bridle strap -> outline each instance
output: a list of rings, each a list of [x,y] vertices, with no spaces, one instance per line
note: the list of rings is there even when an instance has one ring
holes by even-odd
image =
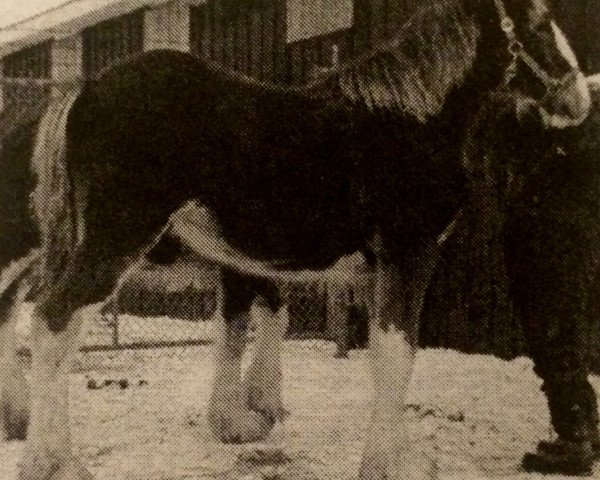
[[[511,57],[511,61],[506,70],[505,75],[505,83],[507,84],[515,78],[517,72],[518,62],[520,59],[546,88],[547,94],[561,86],[572,77],[573,73],[568,73],[560,78],[556,78],[549,74],[530,54],[526,52],[522,42],[519,40],[515,31],[515,24],[513,20],[509,15],[503,0],[494,0],[495,5],[500,18],[500,26],[508,42],[507,50]]]

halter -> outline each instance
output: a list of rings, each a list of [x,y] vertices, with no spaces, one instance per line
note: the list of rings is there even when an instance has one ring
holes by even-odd
[[[518,61],[521,60],[544,86],[546,90],[544,98],[553,91],[557,90],[569,80],[573,75],[572,71],[559,78],[554,77],[541,67],[539,63],[530,55],[526,51],[523,44],[518,38],[515,31],[515,23],[508,14],[505,6],[503,0],[494,0],[500,19],[500,25],[508,43],[507,50],[511,58],[511,62],[506,69],[504,80],[505,84],[509,84],[516,76],[518,67]]]

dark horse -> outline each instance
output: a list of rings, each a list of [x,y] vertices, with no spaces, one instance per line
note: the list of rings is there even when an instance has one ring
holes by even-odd
[[[376,256],[377,282],[374,315],[370,335],[375,390],[372,421],[360,473],[362,479],[421,479],[435,476],[435,464],[422,452],[413,452],[404,435],[403,405],[417,344],[418,322],[426,287],[439,255],[439,245],[466,197],[467,177],[461,153],[475,139],[476,123],[491,102],[507,115],[556,129],[583,123],[591,106],[587,86],[567,45],[542,2],[535,0],[423,0],[392,39],[302,89],[282,88],[236,76],[184,54],[164,51],[149,53],[127,65],[113,69],[80,91],[56,96],[41,119],[32,161],[38,179],[32,203],[42,241],[32,340],[32,415],[20,478],[30,480],[91,479],[90,474],[71,453],[66,375],[80,322],[76,309],[107,297],[129,266],[166,234],[175,234],[191,247],[223,266],[223,318],[217,329],[215,385],[208,414],[213,432],[225,442],[242,442],[264,438],[282,415],[279,362],[281,326],[275,314],[281,303],[274,281],[285,275],[305,275],[326,268],[345,255],[368,250]],[[262,295],[265,310],[253,361],[242,385],[241,358],[251,302]]]

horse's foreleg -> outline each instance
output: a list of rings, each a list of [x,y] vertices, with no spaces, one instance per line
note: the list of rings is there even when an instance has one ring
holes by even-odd
[[[282,402],[282,379],[281,354],[283,339],[287,325],[285,308],[282,309],[278,294],[274,288],[272,298],[276,298],[276,302],[267,300],[256,309],[256,339],[254,345],[254,353],[251,364],[245,376],[245,388],[248,406],[254,411],[261,413],[271,422],[283,421],[287,414]]]
[[[360,480],[429,480],[435,478],[435,464],[424,453],[412,450],[407,439],[404,403],[413,369],[418,343],[419,321],[426,289],[438,257],[438,250],[432,247],[425,250],[402,265],[379,263],[377,270],[377,282],[375,296],[375,311],[370,324],[370,344],[374,392],[372,418],[360,472]]]
[[[215,322],[215,357],[214,383],[209,406],[209,425],[214,435],[225,443],[244,443],[262,440],[270,433],[274,423],[258,412],[252,410],[248,407],[241,378],[243,356],[246,344],[246,332],[250,318],[250,307],[256,293],[250,280],[231,272],[224,272],[223,277],[223,313]]]
[[[16,330],[19,319],[19,313],[23,297],[26,292],[27,286],[21,283],[5,294],[6,298],[1,299],[3,304],[0,308],[0,353],[0,439],[15,440],[22,440],[26,437],[29,418],[29,385],[25,377],[26,365],[26,360],[19,352],[24,346],[19,341]]]

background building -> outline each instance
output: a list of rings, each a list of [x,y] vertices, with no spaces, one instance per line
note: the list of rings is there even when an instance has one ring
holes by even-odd
[[[393,26],[409,13],[406,2],[391,0],[97,0],[75,0],[0,30],[0,58],[3,81],[0,105],[5,107],[16,101],[32,101],[49,93],[53,83],[93,78],[107,66],[125,61],[144,51],[165,48],[188,51],[199,57],[219,62],[255,78],[284,83],[303,83],[317,71],[343,60],[356,48],[364,48],[383,36],[389,35]],[[19,82],[26,79],[38,81],[32,93],[32,82]]]

